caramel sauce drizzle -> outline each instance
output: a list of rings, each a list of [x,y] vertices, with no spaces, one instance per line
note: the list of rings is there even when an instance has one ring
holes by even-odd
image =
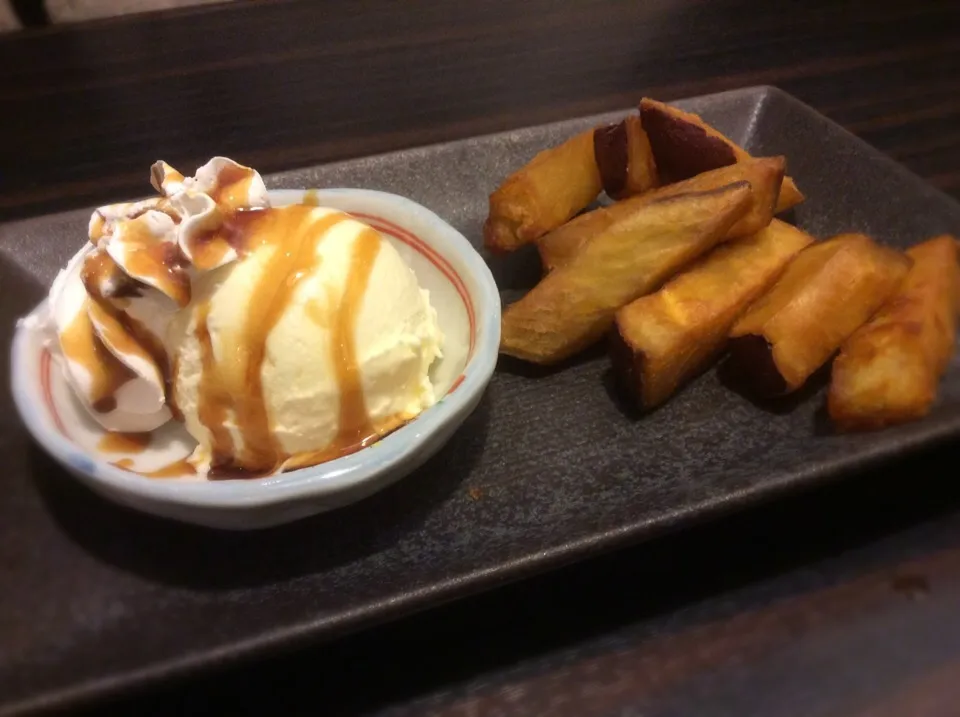
[[[154,211],[162,213],[171,218],[176,225],[180,224],[182,220],[180,214],[176,211],[168,198],[163,197],[153,206],[144,209],[130,218],[136,218],[149,211]]]
[[[164,182],[172,182],[181,183],[185,181],[185,178],[183,174],[168,165],[166,169],[166,172],[163,178]]]
[[[285,310],[299,282],[311,272],[319,261],[317,249],[327,230],[343,219],[345,215],[331,214],[316,222],[311,222],[311,212],[300,207],[289,207],[265,215],[262,230],[263,241],[275,244],[274,249],[251,294],[249,310],[239,345],[243,350],[234,351],[232,365],[228,369],[235,391],[235,411],[237,423],[244,438],[244,466],[274,470],[279,463],[283,452],[273,433],[267,413],[262,383],[262,371],[268,335]]]
[[[210,190],[209,194],[218,206],[231,210],[236,210],[249,206],[249,191],[255,174],[252,169],[246,167],[226,165],[218,174],[216,186]]]
[[[232,248],[242,254],[246,224],[252,219],[251,215],[258,210],[249,209],[249,191],[256,173],[250,168],[228,165],[221,170],[217,177],[217,183],[207,192],[222,215],[223,224],[216,229],[192,237],[190,241],[190,253],[194,266],[201,270],[209,270],[221,264]]]
[[[172,413],[178,420],[183,419],[176,405],[174,387],[175,373],[170,370],[170,360],[166,349],[161,339],[142,323],[125,312],[118,310],[112,303],[91,296],[90,312],[93,319],[101,331],[100,336],[105,343],[116,352],[135,355],[151,361],[156,368],[163,388],[165,402]]]
[[[266,211],[250,212],[247,238],[259,247],[272,246],[271,252],[250,295],[247,315],[239,336],[223,335],[221,339],[225,345],[235,347],[218,361],[204,362],[199,401],[201,420],[209,429],[211,425],[204,415],[216,421],[216,414],[232,414],[243,444],[238,451],[221,436],[214,439],[214,467],[225,463],[224,458],[240,454],[240,463],[253,473],[271,472],[279,466],[285,456],[271,425],[263,392],[262,373],[269,334],[285,311],[299,283],[313,271],[320,260],[317,250],[327,231],[346,217],[342,214],[330,214],[317,221],[309,208],[295,205]],[[214,358],[209,333],[198,333],[202,355]]]
[[[142,284],[128,276],[104,250],[96,249],[87,255],[81,268],[80,278],[88,295],[99,301],[114,298],[123,298],[141,295]]]
[[[69,325],[60,335],[60,345],[65,356],[83,367],[90,376],[90,397],[93,410],[102,413],[110,412],[116,408],[116,392],[124,384],[136,377],[135,373],[115,356],[103,343],[96,333],[88,312],[91,299],[86,299],[83,305]]]
[[[223,235],[221,229],[206,232],[190,238],[188,242],[193,265],[203,271],[212,269],[220,265],[231,250],[230,244]]]
[[[276,211],[269,208],[250,208],[232,211],[220,216],[221,224],[215,229],[197,234],[189,238],[190,250],[193,265],[200,270],[208,270],[220,265],[229,253],[234,250],[241,257],[253,248],[249,244],[248,238],[251,232],[251,225],[260,220],[264,215]]]
[[[365,403],[358,360],[356,354],[355,329],[363,298],[366,292],[374,262],[380,250],[381,238],[375,230],[366,228],[355,240],[351,264],[339,306],[332,325],[332,338],[334,366],[340,389],[340,408],[338,436],[336,442],[340,447],[361,446],[377,433],[370,423]]]
[[[356,452],[377,440],[383,435],[401,426],[406,420],[396,417],[377,429],[371,424],[365,402],[359,363],[356,354],[355,332],[357,320],[375,260],[381,247],[381,238],[375,230],[367,227],[355,240],[351,262],[339,304],[331,320],[331,341],[333,364],[340,391],[338,434],[331,445],[321,450],[302,453],[291,457],[285,462],[284,469],[288,471],[328,461]]]
[[[198,318],[197,337],[201,347],[202,369],[198,402],[200,422],[210,430],[212,450],[212,477],[237,477],[239,472],[230,466],[237,463],[246,467],[244,474],[254,476],[276,471],[285,460],[288,467],[310,465],[354,452],[403,423],[399,418],[377,430],[369,421],[355,344],[356,322],[382,240],[374,229],[364,229],[354,240],[349,269],[337,307],[327,315],[315,301],[305,307],[309,318],[330,327],[333,365],[340,391],[338,434],[330,446],[320,451],[289,457],[279,443],[269,417],[262,382],[267,339],[288,306],[300,282],[312,274],[319,260],[318,247],[329,229],[346,217],[342,214],[332,214],[316,221],[309,206],[293,206],[246,213],[245,241],[274,246],[256,285],[252,288],[248,314],[239,336],[221,335],[220,340],[234,349],[216,360],[207,323],[209,307],[203,307]],[[232,416],[243,445],[237,447],[224,423]]]
[[[196,475],[196,468],[189,462],[188,458],[182,458],[172,463],[151,471],[137,471],[133,470],[134,462],[131,458],[122,458],[112,463],[113,466],[145,477],[161,479]]]
[[[163,382],[165,400],[175,417],[183,419],[176,407],[173,389],[175,374],[170,371],[168,354],[160,338],[142,323],[118,308],[112,300],[140,295],[143,284],[129,278],[106,252],[97,249],[88,255],[81,270],[81,279],[89,298],[92,317],[103,331],[103,339],[117,352],[145,356],[151,360],[156,367]],[[107,286],[112,287],[106,295],[103,290]]]
[[[309,206],[319,206],[320,204],[318,190],[314,189],[307,189],[304,193],[301,204]]]
[[[214,352],[208,325],[210,304],[205,304],[197,309],[196,324],[196,336],[199,344],[201,357],[201,372],[198,389],[198,419],[210,434],[211,450],[211,464],[215,467],[229,463],[234,453],[232,436],[226,426],[232,401],[229,390],[222,379]]]
[[[182,183],[185,179],[183,175],[178,171],[165,162],[160,161],[151,166],[151,185],[161,194],[165,196],[170,196],[164,184],[172,183]]]
[[[101,451],[107,453],[123,453],[128,454],[139,453],[145,450],[151,439],[151,434],[148,432],[137,433],[107,432],[101,438],[98,443],[97,448]]]
[[[162,384],[164,377],[161,365],[157,365],[154,355],[145,347],[121,321],[118,314],[96,300],[90,300],[88,304],[88,310],[92,324],[97,331],[99,339],[115,354],[136,357],[154,366],[157,372],[156,378]],[[127,322],[135,323],[128,317]],[[149,333],[145,328],[143,332]]]
[[[191,286],[189,277],[184,269],[186,261],[176,243],[163,241],[150,232],[145,219],[137,218],[124,222],[122,235],[114,235],[114,240],[119,240],[124,248],[124,260],[126,273],[137,279],[154,286],[182,307],[189,303],[191,296]]]

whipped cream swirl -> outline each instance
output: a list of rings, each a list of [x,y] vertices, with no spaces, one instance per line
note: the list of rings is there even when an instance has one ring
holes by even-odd
[[[226,219],[238,209],[269,207],[267,188],[256,171],[224,157],[215,157],[198,169],[193,177],[186,177],[161,160],[151,168],[151,180],[159,196],[136,202],[114,204],[98,208],[91,216],[88,229],[89,241],[58,275],[50,292],[45,326],[51,335],[50,344],[74,393],[93,418],[108,431],[145,432],[159,428],[175,414],[170,383],[172,347],[167,345],[167,328],[177,311],[190,303],[193,284],[199,275],[235,261],[239,255],[228,231],[223,231]]]

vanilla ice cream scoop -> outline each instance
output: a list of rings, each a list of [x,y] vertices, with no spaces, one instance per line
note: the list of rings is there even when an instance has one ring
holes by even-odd
[[[89,242],[59,275],[51,291],[48,325],[57,340],[50,343],[70,385],[90,414],[108,431],[151,431],[176,416],[199,443],[190,460],[201,474],[214,476],[261,475],[322,462],[358,450],[416,416],[436,401],[428,370],[441,353],[443,338],[428,295],[394,247],[375,230],[341,211],[304,205],[272,207],[259,174],[225,158],[214,158],[188,179],[162,161],[153,166],[152,179],[160,198],[99,208],[90,220]]]
[[[249,214],[241,227],[232,229],[247,248],[245,258],[208,273],[195,283],[192,305],[177,316],[168,335],[175,349],[174,396],[190,433],[200,441],[197,459],[215,466],[237,466],[258,473],[320,462],[356,450],[414,417],[436,400],[427,370],[440,353],[442,337],[427,294],[392,245],[375,230],[339,211],[295,205]]]

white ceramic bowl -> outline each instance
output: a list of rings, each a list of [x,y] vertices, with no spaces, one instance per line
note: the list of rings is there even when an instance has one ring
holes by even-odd
[[[80,407],[37,332],[18,325],[12,348],[12,386],[16,405],[30,432],[50,454],[93,490],[114,501],[153,514],[217,528],[252,529],[285,523],[356,501],[407,475],[436,452],[477,406],[496,365],[500,328],[500,302],[497,287],[488,267],[466,238],[428,209],[406,198],[382,192],[356,189],[309,190],[309,201],[349,212],[378,229],[400,252],[429,292],[445,337],[444,354],[430,372],[441,400],[411,422],[371,446],[349,456],[311,467],[260,479],[211,481],[179,476],[172,479],[148,478],[112,465],[120,456],[99,450],[104,431]],[[193,444],[179,425],[172,422],[155,436],[145,451],[126,458],[139,470],[166,464],[189,453]],[[270,193],[274,206],[303,202],[307,193],[301,190],[276,190]]]

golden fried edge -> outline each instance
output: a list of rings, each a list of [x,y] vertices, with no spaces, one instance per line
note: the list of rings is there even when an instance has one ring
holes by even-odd
[[[760,232],[719,246],[688,270],[680,273],[656,293],[638,299],[617,312],[610,343],[610,355],[618,383],[641,410],[649,410],[663,403],[684,384],[707,368],[722,352],[733,324],[750,303],[774,283],[797,253],[815,241],[811,235],[776,219]]]
[[[954,352],[960,283],[957,242],[951,235],[941,235],[913,247],[906,252],[914,262],[899,290],[876,315],[845,342],[833,365],[827,405],[830,417],[840,431],[872,430],[919,418],[927,414],[935,399],[939,382]]]
[[[612,324],[615,311],[639,296],[655,289],[672,274],[723,239],[729,228],[750,206],[750,190],[748,182],[738,182],[715,190],[671,197],[649,204],[626,221],[618,222],[594,241],[569,264],[547,275],[526,296],[504,309],[501,322],[501,353],[536,363],[549,364],[565,359],[597,341]]]

